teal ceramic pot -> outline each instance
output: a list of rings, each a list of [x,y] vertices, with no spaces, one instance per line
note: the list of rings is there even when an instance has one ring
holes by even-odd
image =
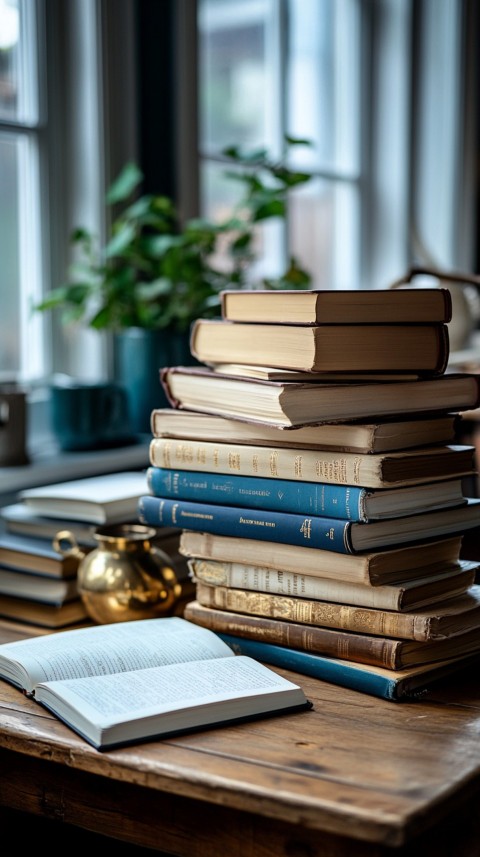
[[[151,434],[151,410],[169,406],[160,382],[160,369],[166,366],[199,364],[190,353],[189,332],[181,333],[165,330],[149,330],[141,328],[130,328],[115,335],[114,349],[115,369],[115,378],[127,391],[130,422],[133,431],[138,434]]]

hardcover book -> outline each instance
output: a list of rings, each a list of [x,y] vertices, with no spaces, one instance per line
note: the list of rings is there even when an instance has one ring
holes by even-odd
[[[476,472],[475,446],[466,445],[431,446],[385,453],[366,454],[325,450],[312,450],[303,448],[267,447],[226,442],[153,438],[150,443],[149,459],[151,464],[156,467],[243,476],[355,486],[366,488],[386,488],[399,487],[469,475]]]
[[[219,635],[236,653],[250,656],[268,664],[309,676],[337,685],[394,702],[425,697],[431,685],[443,678],[453,675],[468,667],[477,668],[480,661],[478,654],[461,656],[434,663],[425,664],[396,671],[377,666],[348,661],[340,658],[326,657],[303,651],[262,641],[252,640],[228,633],[223,633]]]
[[[59,605],[67,601],[78,598],[77,577],[63,578],[50,577],[17,569],[12,569],[0,566],[0,594],[16,596],[23,598],[28,598],[36,601]]]
[[[138,498],[146,489],[146,472],[130,472],[112,473],[22,490],[19,495],[20,500],[25,503],[30,510],[41,516],[67,518],[99,525],[134,520]]]
[[[222,316],[225,320],[244,322],[266,322],[313,325],[318,324],[426,323],[443,322],[448,323],[452,317],[452,299],[449,289],[407,288],[399,290],[226,290],[220,293]]]
[[[204,584],[211,587],[219,587],[219,598],[229,597],[228,590],[233,589],[253,593],[248,595],[255,603],[254,592],[288,597],[286,602],[277,601],[290,609],[290,599],[299,598],[298,610],[308,610],[308,600],[348,605],[382,611],[413,611],[460,594],[474,583],[480,565],[472,561],[463,560],[454,565],[439,566],[428,574],[400,583],[385,584],[376,586],[331,579],[296,572],[287,572],[245,563],[240,559],[236,562],[191,558],[188,562],[191,573],[197,585]],[[213,598],[215,594],[205,591],[207,597]],[[391,636],[403,636],[396,630]],[[214,605],[209,601],[208,606],[223,606],[219,603]]]
[[[465,561],[463,567],[451,573],[451,582],[444,574],[445,590],[437,598],[404,612],[377,607],[373,608],[322,600],[239,589],[218,585],[213,586],[197,580],[196,599],[202,606],[244,614],[295,622],[306,625],[325,627],[403,639],[425,639],[428,618],[423,617],[417,618],[417,610],[422,610],[422,606],[434,606],[441,615],[443,603],[448,605],[458,596],[464,595],[475,582],[475,564]],[[474,624],[477,625],[478,614]]]
[[[187,440],[203,440],[250,444],[266,446],[286,446],[319,449],[329,448],[367,453],[375,453],[434,444],[447,444],[455,442],[459,415],[451,414],[428,417],[358,423],[340,423],[292,428],[287,432],[275,427],[210,414],[172,408],[160,408],[152,410],[151,427],[153,437],[177,438]]]
[[[151,495],[240,506],[246,503],[251,507],[304,514],[322,515],[357,521],[366,521],[400,516],[466,504],[461,478],[388,490],[384,489],[375,490],[359,487],[261,477],[233,475],[192,470],[180,470],[151,466],[147,471],[147,482]]]
[[[409,372],[436,375],[443,373],[447,366],[449,354],[448,326],[444,324],[323,324],[314,326],[287,324],[234,322],[199,318],[191,327],[190,352],[201,363],[211,364],[228,362],[260,365],[316,372]]]
[[[186,530],[180,536],[180,553],[187,558],[201,558],[226,562],[242,562],[278,572],[307,575],[369,586],[379,587],[391,583],[399,583],[431,575],[458,563],[462,546],[462,535],[404,545],[398,548],[378,550],[374,552],[364,552],[354,555],[300,546]]]
[[[420,642],[384,636],[376,636],[369,633],[336,630],[315,625],[304,625],[281,619],[272,619],[237,613],[202,606],[198,601],[192,601],[186,607],[186,618],[217,633],[227,633],[250,639],[276,644],[331,657],[341,657],[345,660],[377,665],[392,670],[399,670],[412,666],[480,652],[480,624],[468,630],[447,638]]]
[[[465,531],[480,524],[480,498],[469,498],[464,506],[372,522],[355,522],[317,516],[310,516],[241,507],[220,506],[212,504],[145,495],[140,498],[138,506],[138,516],[141,523],[152,526],[177,526],[183,528],[222,535],[252,538],[261,541],[277,542],[345,553],[354,553],[403,544],[417,540],[440,537]]]
[[[232,649],[214,633],[177,616],[93,626],[0,645],[0,677],[18,687],[48,709],[91,744],[100,750],[215,725],[221,725],[249,718],[303,710],[311,707],[301,688],[254,660],[236,656]]]
[[[480,376],[474,373],[447,373],[441,376],[410,381],[372,382],[319,382],[305,383],[265,381],[217,374],[207,367],[164,367],[160,372],[160,379],[171,407],[206,413],[288,429],[315,424],[367,419],[369,421],[386,416],[431,415],[435,412],[456,412],[475,409],[480,405]]]
[[[35,626],[35,633],[38,628],[44,628],[53,630],[83,623],[88,620],[88,615],[81,599],[79,598],[59,604],[52,604],[21,597],[6,595],[0,595],[0,617],[9,619]]]
[[[64,555],[55,550],[51,542],[44,539],[24,536],[8,533],[0,533],[0,565],[22,572],[33,572],[37,574],[55,578],[70,578],[76,574],[79,561],[78,557],[73,555]]]

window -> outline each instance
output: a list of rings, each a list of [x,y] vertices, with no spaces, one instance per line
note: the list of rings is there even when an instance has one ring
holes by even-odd
[[[147,190],[178,194],[182,212],[215,215],[231,205],[236,184],[225,179],[221,148],[234,142],[248,148],[261,145],[278,157],[285,133],[312,140],[313,147],[296,147],[294,164],[314,172],[315,180],[292,196],[287,226],[269,223],[260,236],[261,256],[256,276],[277,274],[291,252],[312,272],[315,287],[380,288],[402,275],[412,260],[455,268],[475,266],[476,102],[474,3],[447,0],[201,0],[0,0],[0,301],[0,380],[15,377],[36,383],[56,370],[87,378],[109,374],[110,351],[98,334],[75,335],[29,309],[45,290],[62,282],[69,260],[70,229],[82,223],[102,235],[105,188],[128,158],[138,159],[145,173]]]
[[[2,308],[0,327],[0,380],[8,380],[31,375],[34,366],[41,374],[44,367],[41,342],[42,324],[39,318],[32,320],[29,311],[30,304],[40,299],[43,273],[41,246],[42,242],[41,175],[40,165],[42,132],[45,124],[45,118],[42,83],[44,79],[43,28],[42,7],[40,3],[23,0],[0,0],[0,217],[2,225],[0,232],[0,289]]]
[[[204,210],[211,216],[220,215],[235,189],[224,178],[225,167],[219,157],[222,147],[235,143],[246,149],[265,147],[275,159],[281,154],[285,135],[312,141],[312,147],[294,147],[291,165],[314,173],[315,179],[302,190],[292,194],[287,236],[271,225],[262,235],[262,263],[258,273],[278,274],[285,265],[287,252],[298,257],[312,273],[314,287],[352,288],[359,282],[360,193],[361,157],[360,112],[362,81],[362,37],[361,4],[356,0],[242,0],[199,0],[199,47],[200,187]]]

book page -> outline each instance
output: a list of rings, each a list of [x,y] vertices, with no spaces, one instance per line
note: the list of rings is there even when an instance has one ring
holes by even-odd
[[[119,717],[128,716],[128,720],[200,705],[204,705],[220,700],[268,693],[296,688],[293,684],[249,657],[236,656],[232,658],[174,664],[127,673],[42,684],[39,688],[39,698],[42,702],[46,698],[51,702],[50,692],[58,699],[63,699],[75,710],[79,711],[99,725],[108,726]]]
[[[165,618],[119,623],[74,630],[27,640],[18,641],[0,646],[0,675],[31,692],[39,681],[53,681],[137,670],[160,665],[185,661],[232,656],[232,650],[213,633],[178,617]]]

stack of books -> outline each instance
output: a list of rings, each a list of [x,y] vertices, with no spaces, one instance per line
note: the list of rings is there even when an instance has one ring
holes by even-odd
[[[0,617],[40,628],[55,629],[81,624],[87,621],[87,613],[77,590],[77,573],[81,556],[99,545],[94,536],[96,527],[130,522],[137,523],[136,510],[139,498],[146,489],[146,472],[131,471],[75,480],[25,490],[19,493],[18,501],[0,509]],[[179,531],[170,529],[167,535],[175,539],[175,549],[178,549]],[[61,532],[70,534],[57,544],[57,538]]]
[[[217,632],[240,653],[391,699],[421,691],[435,678],[463,666],[480,655],[480,587],[476,583],[478,564],[461,558],[462,534],[480,524],[480,499],[464,495],[465,481],[478,473],[473,446],[456,443],[458,415],[480,405],[480,377],[474,374],[448,372],[448,324],[452,314],[448,289],[403,289],[380,291],[223,292],[221,321],[198,320],[192,329],[191,352],[203,366],[162,368],[161,380],[172,407],[153,411],[147,493],[139,499],[138,516],[144,524],[182,527],[180,551],[187,556],[197,595],[185,608],[185,618]]]

